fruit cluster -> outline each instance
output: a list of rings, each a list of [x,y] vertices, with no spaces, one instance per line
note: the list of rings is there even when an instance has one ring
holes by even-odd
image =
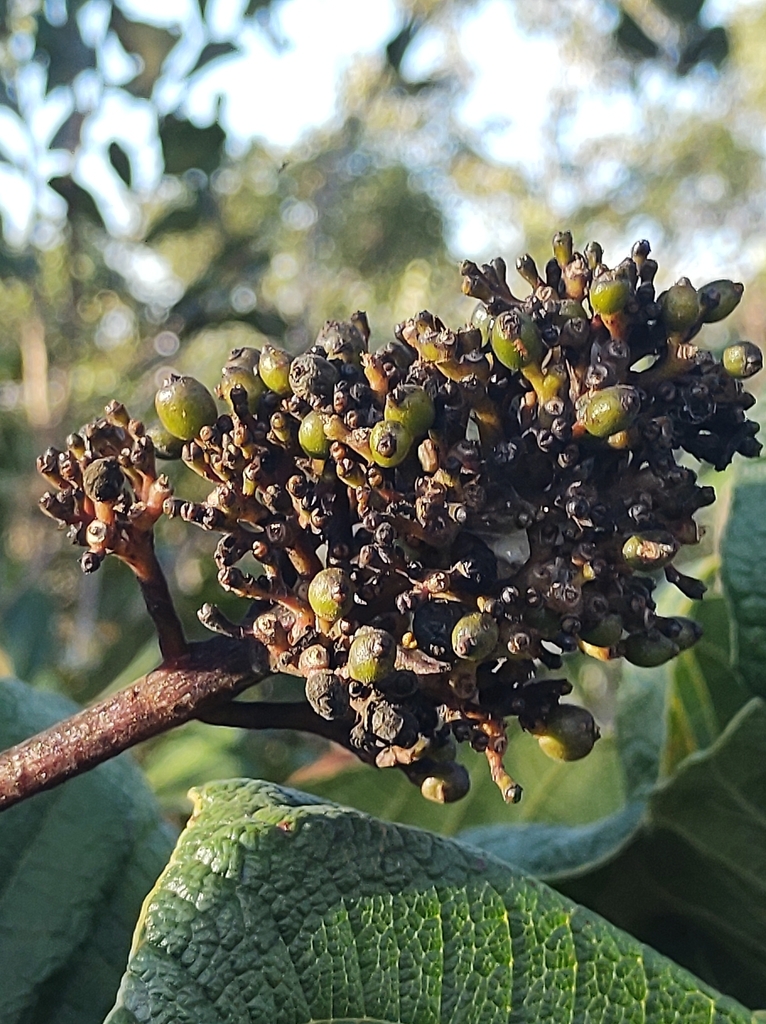
[[[399,325],[390,344],[371,352],[366,316],[325,323],[311,349],[295,358],[273,346],[233,351],[216,390],[229,409],[221,415],[212,394],[194,378],[171,376],[155,397],[160,424],[147,430],[117,405],[68,441],[67,452],[47,451],[39,468],[60,490],[43,498],[43,509],[70,527],[74,540],[87,547],[82,566],[91,571],[110,550],[128,557],[138,531],[150,529],[161,510],[221,535],[215,553],[220,585],[250,602],[242,623],[232,624],[210,605],[199,614],[208,627],[239,638],[253,636],[268,648],[274,670],[301,675],[315,715],[344,725],[348,746],[367,762],[402,768],[432,800],[456,800],[468,790],[468,774],[454,759],[457,740],[486,753],[494,779],[511,802],[522,792],[504,769],[505,719],[512,716],[552,755],[569,761],[588,754],[599,734],[590,712],[562,700],[572,686],[537,669],[558,670],[571,651],[656,667],[694,643],[701,634],[695,622],[658,616],[652,596],[658,572],[695,599],[705,588],[672,565],[679,548],[699,541],[693,514],[715,498],[675,456],[682,450],[722,470],[737,452],[750,458],[761,450],[746,412],[754,400],[740,382],[761,368],[761,352],[748,341],[728,347],[720,360],[694,342],[702,326],[726,317],[740,301],[743,286],[722,279],[697,290],[684,278],[657,297],[653,281],[658,267],[643,240],[619,266],[609,269],[596,242],[575,253],[570,233],[562,232],[541,277],[530,255],[516,263],[532,292],[521,300],[509,290],[504,261],[462,265],[463,291],[479,300],[470,325],[453,331],[427,311]],[[213,487],[203,503],[174,498],[154,465],[154,455],[182,460]],[[253,576],[238,563],[252,554],[262,570]]]

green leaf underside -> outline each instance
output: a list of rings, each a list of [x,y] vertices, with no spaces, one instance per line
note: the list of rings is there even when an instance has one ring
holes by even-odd
[[[650,797],[642,824],[613,860],[555,883],[569,895],[706,977],[707,981],[734,994],[751,1006],[766,1004],[766,752],[766,703],[756,698],[741,710],[710,749],[690,756]]]
[[[474,846],[503,860],[517,868],[542,877],[550,882],[571,878],[594,869],[615,857],[634,836],[645,811],[645,803],[634,801],[615,813],[598,821],[578,826],[566,826],[538,823],[486,826],[470,829],[459,834],[460,842]]]
[[[353,1021],[383,1024],[524,1024],[528,1022],[710,1022],[736,1024],[754,1019],[748,1010],[707,988],[688,973],[540,883],[473,849],[429,833],[378,821],[363,814],[263,782],[238,780],[210,784],[196,794],[196,810],[163,876],[147,900],[117,1004],[107,1024],[171,1021],[181,1024],[339,1024]]]
[[[172,839],[136,766],[122,757],[57,789],[0,813],[0,1020],[5,1024],[97,1024],[113,1002],[142,900],[162,869],[172,849]],[[0,681],[0,749],[4,749],[77,709],[69,701],[7,679]]]
[[[663,774],[668,775],[689,754],[708,747],[723,730],[728,722],[751,696],[731,662],[730,623],[726,601],[723,597],[713,595],[700,602],[695,602],[682,612],[701,624],[703,630],[702,640],[669,664],[672,681],[668,711],[668,735],[663,758]]]
[[[647,793],[615,814],[589,825],[572,828],[539,824],[483,827],[460,832],[459,839],[548,880],[572,897],[689,967],[713,984],[735,994],[750,1006],[766,1004],[766,775],[766,703],[756,698],[739,712],[712,746],[687,758],[674,775]],[[629,678],[634,691],[626,705],[637,712],[651,707],[648,673],[640,669]],[[652,760],[647,752],[641,752],[640,759]]]
[[[739,467],[722,544],[722,579],[731,614],[734,665],[738,669],[747,688],[757,695],[766,696],[766,674],[763,669],[766,656],[766,517],[763,510],[766,505],[766,471],[760,461],[752,466]]]

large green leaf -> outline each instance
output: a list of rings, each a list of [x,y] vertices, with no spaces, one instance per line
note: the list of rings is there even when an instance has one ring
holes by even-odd
[[[766,696],[766,576],[766,466],[761,461],[751,466],[738,467],[736,484],[733,489],[730,512],[722,543],[722,576],[725,592],[731,611],[733,656],[735,665],[748,689],[755,694]]]
[[[752,1013],[703,985],[690,974],[533,879],[467,847],[423,831],[384,823],[357,812],[263,782],[237,780],[209,785],[196,794],[196,810],[163,876],[147,901],[119,998],[107,1024],[171,1021],[181,1024],[363,1024],[510,1024],[571,1022],[748,1022]]]
[[[528,826],[526,835],[513,828],[473,830],[459,837],[552,880],[562,891],[684,964],[711,983],[751,1005],[766,1005],[766,720],[766,703],[755,698],[736,715],[712,746],[685,759],[674,776],[657,786],[649,798],[639,825],[629,809],[581,834],[563,829],[546,834],[542,826]]]
[[[662,606],[663,614],[687,616],[702,625],[703,635],[699,642],[660,668],[644,669],[626,663],[622,664],[617,699],[617,744],[625,775],[628,797],[646,796],[660,776],[669,776],[687,756],[711,745],[748,699],[749,695],[736,668],[731,664],[730,621],[727,603],[723,597],[713,593],[702,601],[692,602],[682,596],[663,594]],[[714,573],[704,573],[712,588],[715,578]]]
[[[669,683],[667,715],[667,736],[662,759],[662,774],[669,775],[686,756],[709,746],[720,734],[731,719],[747,701],[749,695],[738,672],[731,662],[731,624],[726,601],[722,596],[711,595],[700,602],[690,602],[678,612],[698,621],[704,630],[700,641],[666,666]]]
[[[97,1024],[113,1001],[130,943],[130,936],[144,898],[172,851],[172,837],[158,815],[156,804],[136,767],[124,756],[60,787],[0,813],[0,1021],[9,1024]],[[0,681],[0,748],[6,748],[75,710],[71,702],[8,679]]]
[[[667,705],[672,686],[671,668],[667,665],[660,669],[646,669],[624,663],[622,669],[617,694],[615,721],[617,747],[625,779],[627,799],[642,799],[651,791],[659,776],[667,739]]]

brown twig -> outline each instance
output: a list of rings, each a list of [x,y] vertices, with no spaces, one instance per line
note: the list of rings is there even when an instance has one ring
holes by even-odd
[[[157,632],[161,654],[165,664],[171,663],[184,656],[189,648],[168,587],[166,579],[152,546],[150,559],[147,566],[150,571],[145,576],[136,573],[145,605]]]
[[[212,704],[225,703],[270,672],[267,650],[256,642],[217,637],[211,640],[190,645],[187,653],[170,664],[161,666],[106,700],[82,711],[0,754],[0,810],[85,772],[140,742],[201,715]]]
[[[205,709],[196,715],[199,720],[211,724],[256,730],[269,729],[288,729],[306,732],[326,738],[348,747],[349,722],[327,720],[316,714],[307,702],[232,702]]]

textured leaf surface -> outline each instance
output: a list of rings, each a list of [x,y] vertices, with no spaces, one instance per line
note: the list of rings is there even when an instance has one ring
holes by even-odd
[[[742,709],[711,747],[686,759],[673,777],[658,787],[649,800],[644,820],[634,835],[609,862],[557,884],[566,893],[684,964],[710,982],[752,1006],[766,1006],[766,755],[766,704],[757,698]],[[501,849],[496,842],[491,848],[496,854]]]
[[[726,596],[731,609],[733,656],[735,665],[751,693],[766,696],[766,556],[766,470],[761,462],[749,467],[739,467],[731,501],[731,507],[722,543],[722,575]]]
[[[11,1024],[95,1024],[102,1019],[114,999],[129,948],[130,937],[144,897],[153,884],[172,850],[172,839],[137,768],[123,757],[0,814],[0,1022]],[[69,701],[8,679],[0,681],[0,748],[4,749],[76,710]]]
[[[752,1013],[701,984],[691,975],[538,882],[477,851],[429,833],[387,823],[268,783],[237,780],[208,785],[197,794],[197,807],[169,865],[147,902],[118,1002],[107,1024],[171,1021],[187,1024],[321,1024],[475,1024],[551,1022],[700,1022],[721,1024],[752,1021]]]

